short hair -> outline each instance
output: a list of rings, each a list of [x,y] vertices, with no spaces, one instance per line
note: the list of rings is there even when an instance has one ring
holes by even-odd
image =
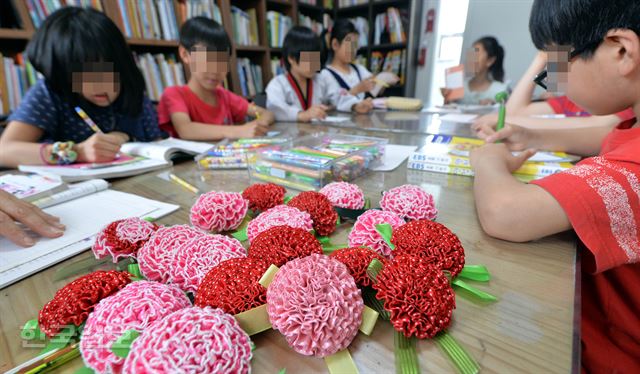
[[[282,51],[284,63],[287,70],[290,70],[291,65],[287,59],[291,56],[296,62],[300,62],[300,52],[320,52],[321,56],[321,63],[323,59],[324,52],[320,38],[310,28],[302,26],[296,26],[291,28],[285,37],[283,44],[283,49]]]
[[[95,10],[76,7],[65,7],[56,11],[46,18],[29,43],[26,50],[27,58],[36,70],[42,74],[49,87],[73,106],[79,105],[82,99],[81,95],[73,92],[73,74],[84,71],[87,64],[103,62],[113,63],[113,72],[118,74],[120,87],[119,96],[113,104],[122,113],[135,117],[141,113],[145,87],[144,79],[122,34],[116,25],[103,13]],[[98,66],[111,66],[108,64],[98,64]]]
[[[222,51],[231,52],[231,42],[229,37],[224,28],[217,22],[209,18],[198,16],[187,20],[182,26],[180,30],[180,44],[189,51],[197,44],[204,45],[208,51]]]
[[[576,50],[584,51],[580,56],[584,58],[589,58],[601,43],[608,32],[613,29],[629,29],[640,35],[640,2],[635,0],[536,0],[532,7],[529,28],[533,42],[538,49],[544,50],[551,46],[569,46]]]

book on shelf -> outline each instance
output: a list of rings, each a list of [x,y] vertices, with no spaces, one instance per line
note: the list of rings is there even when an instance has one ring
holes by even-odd
[[[178,16],[181,24],[185,22],[188,19],[199,16],[210,18],[222,25],[223,24],[221,11],[215,0],[183,0],[178,3]]]
[[[257,26],[257,16],[256,9],[252,8],[245,11],[232,5],[231,10],[234,40],[237,45],[246,46],[255,46],[259,45],[259,38]]]
[[[364,4],[368,3],[368,0],[339,0],[338,3],[338,8],[343,8],[358,5]],[[327,2],[328,1],[325,1],[325,5]]]
[[[349,19],[358,31],[359,36],[358,43],[359,47],[364,47],[368,45],[369,27],[369,23],[367,19],[363,17],[357,17]]]
[[[40,27],[45,18],[57,10],[65,6],[90,7],[103,12],[102,2],[99,0],[26,0],[26,4],[28,12],[33,23],[36,28]]]
[[[468,138],[445,135],[430,135],[426,141],[426,145],[409,156],[407,168],[412,169],[467,176],[473,176],[468,152],[485,144],[483,140],[472,138]],[[531,179],[540,178],[569,169],[579,158],[562,152],[538,152],[513,173],[516,175],[533,177]]]
[[[262,76],[262,70],[261,66],[254,64],[247,58],[239,58],[237,62],[238,75],[243,96],[248,97],[252,97],[264,91]]]
[[[321,35],[324,29],[324,24],[320,22],[319,22],[312,18],[307,16],[300,12],[298,14],[298,21],[300,26],[305,26],[309,28],[315,33],[318,35]]]
[[[125,36],[129,38],[137,38],[163,40],[178,40],[178,30],[176,12],[172,1],[168,0],[117,0],[118,11],[124,30]]]
[[[384,71],[393,73],[400,78],[400,85],[404,84],[404,68],[406,65],[406,48],[401,50],[396,50],[385,52],[377,51],[371,52],[371,71],[374,75]]]
[[[176,86],[181,86],[186,84],[182,63],[178,62],[173,55],[154,54],[147,53],[143,54],[134,54],[137,64],[141,71],[145,80],[147,94],[152,101],[159,101],[162,94],[167,87]]]
[[[7,57],[0,53],[0,114],[7,114],[16,109],[20,104],[23,97],[31,86],[35,84],[37,80],[41,79],[42,75],[36,71],[30,63],[24,59],[21,53],[17,54],[15,58]]]
[[[272,58],[271,61],[271,68],[272,76],[274,77],[278,75],[283,74],[285,73],[285,69],[282,63],[282,60],[278,58]]]
[[[266,16],[267,20],[267,31],[269,46],[277,48],[282,47],[284,39],[289,29],[293,26],[293,22],[292,18],[275,11],[268,11]]]
[[[374,44],[376,45],[390,43],[402,43],[406,42],[406,35],[404,30],[402,18],[400,12],[397,8],[391,7],[384,12],[376,15],[374,25]]]

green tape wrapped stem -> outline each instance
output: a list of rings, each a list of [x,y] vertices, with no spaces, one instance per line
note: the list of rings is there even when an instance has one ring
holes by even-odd
[[[483,302],[494,302],[498,300],[495,296],[471,286],[465,282],[457,278],[452,280],[452,285],[460,288],[466,291],[471,295]]]
[[[480,371],[480,367],[476,360],[448,333],[446,331],[442,331],[434,338],[438,346],[448,357],[461,374],[475,374]]]
[[[396,373],[401,374],[420,374],[419,364],[416,349],[416,337],[407,338],[400,331],[394,331],[394,350],[396,369]]]

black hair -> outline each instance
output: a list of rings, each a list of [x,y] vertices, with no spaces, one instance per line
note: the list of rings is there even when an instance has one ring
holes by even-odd
[[[81,95],[73,92],[72,82],[74,73],[86,71],[88,65],[99,67],[112,66],[120,85],[120,90],[117,100],[112,104],[122,113],[135,117],[141,113],[145,86],[144,79],[122,34],[116,25],[103,13],[95,10],[76,7],[65,7],[56,11],[46,18],[29,43],[26,50],[27,58],[36,70],[42,73],[48,86],[74,106],[78,105],[83,99]],[[103,61],[107,64],[93,64]]]
[[[231,42],[229,37],[224,28],[217,22],[209,18],[199,16],[188,19],[180,29],[180,44],[189,51],[197,44],[201,44],[205,46],[208,51],[225,51],[231,54]]]
[[[505,73],[503,65],[504,59],[505,54],[504,49],[498,42],[496,38],[491,36],[485,36],[475,41],[473,44],[481,44],[487,53],[488,58],[495,58],[494,63],[490,66],[489,71],[493,80],[503,82]]]
[[[334,53],[332,43],[334,39],[341,43],[350,34],[354,33],[359,35],[359,32],[351,21],[347,19],[337,19],[330,31],[327,30],[323,31],[323,38],[327,43],[328,60],[332,60]],[[325,35],[328,35],[328,41],[327,39]]]
[[[538,49],[545,50],[551,46],[568,46],[579,52],[583,58],[589,58],[598,47],[610,30],[615,29],[630,29],[640,36],[640,2],[625,0],[537,0],[533,3],[529,24],[530,31],[533,42]]]
[[[320,52],[321,56],[321,62],[323,62],[324,51],[320,37],[313,32],[310,28],[303,26],[295,26],[289,30],[284,40],[282,53],[285,66],[288,72],[291,67],[291,65],[287,58],[292,57],[296,62],[300,62],[300,52]]]

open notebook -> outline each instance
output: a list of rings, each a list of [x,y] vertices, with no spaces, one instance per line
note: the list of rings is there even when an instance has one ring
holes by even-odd
[[[147,143],[134,142],[124,144],[121,148],[122,156],[112,162],[92,164],[76,164],[65,166],[45,166],[23,165],[18,166],[20,171],[60,177],[64,182],[75,182],[98,178],[109,179],[136,175],[171,166],[171,159],[180,153],[194,155],[205,152],[213,146],[213,144],[181,140],[173,138],[169,138],[164,140]]]
[[[53,239],[39,238],[38,243],[32,247],[27,248],[19,247],[4,238],[0,238],[0,289],[41,270],[84,251],[92,245],[95,235],[105,226],[112,221],[129,217],[149,217],[155,219],[168,215],[179,208],[179,206],[149,199],[127,193],[107,189],[46,208],[45,212],[61,218],[66,227],[65,233],[62,237]]]

